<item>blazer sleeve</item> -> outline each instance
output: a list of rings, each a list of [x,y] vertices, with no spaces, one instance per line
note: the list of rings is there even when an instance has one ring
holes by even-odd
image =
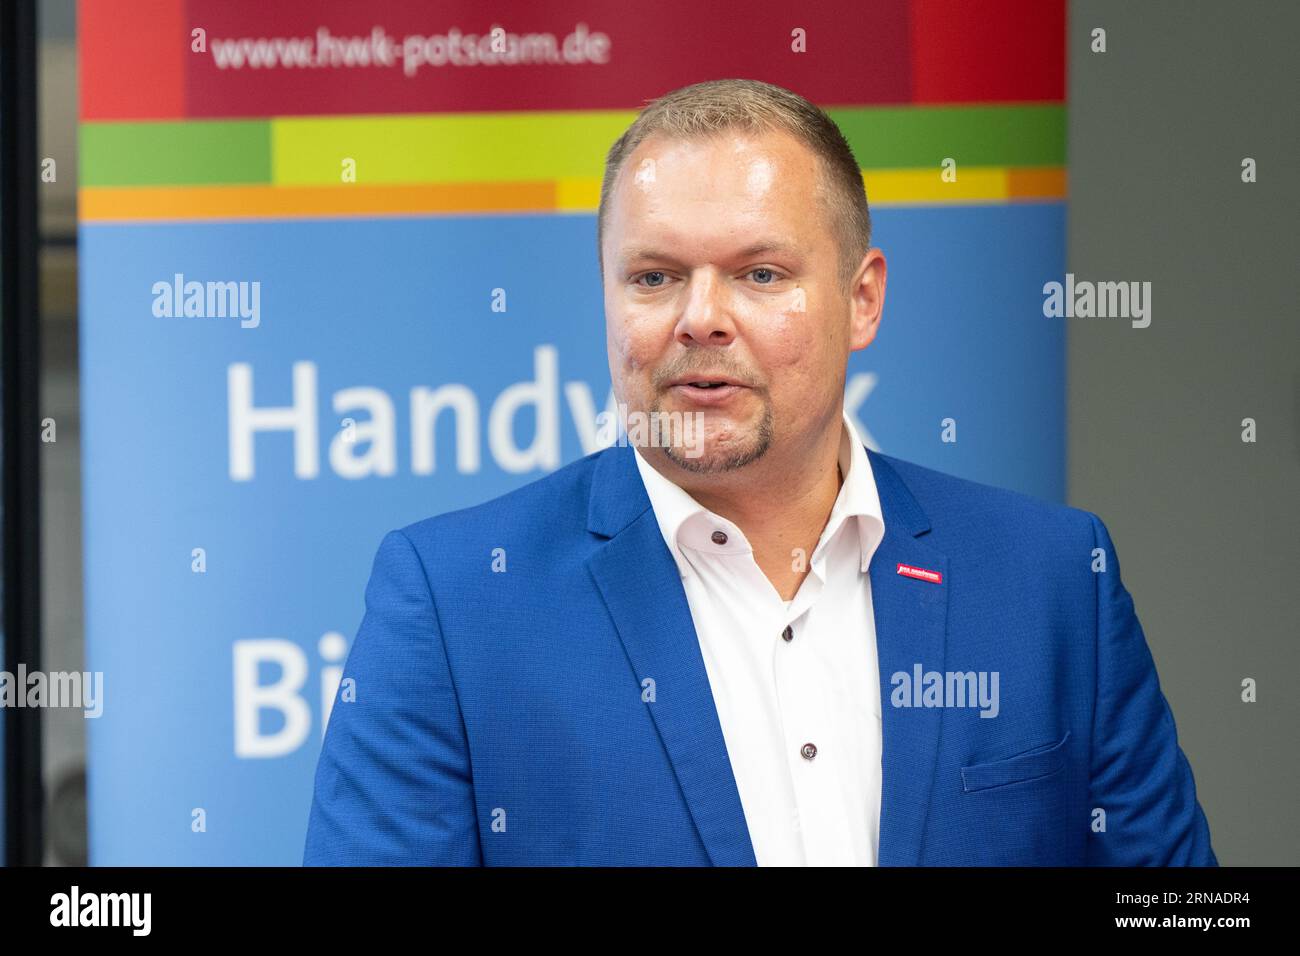
[[[317,767],[304,853],[304,865],[480,865],[481,861],[467,740],[427,575],[411,540],[401,531],[391,531],[380,543],[365,594],[365,614],[344,667],[343,678],[332,708]],[[349,701],[349,679],[356,698]]]
[[[1090,814],[1098,807],[1105,811],[1106,830],[1099,832],[1093,824],[1089,837],[1088,864],[1096,866],[1217,866],[1206,818],[1198,802],[1190,764],[1178,744],[1173,714],[1161,690],[1153,660],[1130,595],[1122,583],[1118,559],[1106,526],[1091,512],[1095,546],[1105,554],[1105,570],[1094,571],[1097,592],[1097,680],[1090,766]]]

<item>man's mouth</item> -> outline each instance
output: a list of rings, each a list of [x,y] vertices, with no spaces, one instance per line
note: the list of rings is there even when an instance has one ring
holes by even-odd
[[[683,400],[697,406],[719,406],[729,402],[749,387],[730,379],[706,378],[685,378],[671,384],[669,389]]]
[[[711,376],[707,375],[697,376],[684,376],[671,382],[669,387],[689,387],[703,389],[719,388],[729,386],[738,387],[747,387],[745,384],[728,376]]]

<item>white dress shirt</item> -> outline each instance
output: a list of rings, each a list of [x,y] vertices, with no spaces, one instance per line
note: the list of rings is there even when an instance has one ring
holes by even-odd
[[[824,530],[805,566],[809,571],[792,602],[785,602],[757,564],[743,531],[731,521],[710,511],[648,464],[637,450],[636,461],[664,539],[680,571],[758,865],[875,866],[878,852],[882,745],[879,668],[868,566],[884,534],[883,516],[868,456],[853,424],[845,414],[838,461],[844,479]],[[727,535],[724,544],[712,540],[717,530]]]

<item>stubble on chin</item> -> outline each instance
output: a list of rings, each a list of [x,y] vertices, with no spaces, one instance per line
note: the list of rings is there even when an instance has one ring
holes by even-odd
[[[723,448],[713,448],[706,437],[703,454],[691,457],[686,454],[686,449],[668,445],[664,447],[665,456],[682,470],[697,474],[723,473],[739,469],[763,457],[771,447],[773,436],[773,420],[770,406],[765,403],[762,417],[754,428],[741,436],[739,441],[733,441]],[[663,412],[662,403],[656,399],[651,408],[651,412]]]

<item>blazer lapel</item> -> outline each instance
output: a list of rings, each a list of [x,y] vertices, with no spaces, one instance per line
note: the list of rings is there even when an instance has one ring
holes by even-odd
[[[880,668],[883,748],[881,809],[878,866],[916,866],[920,864],[922,839],[933,787],[943,708],[893,707],[891,675],[902,671],[910,676],[918,663],[924,671],[945,670],[946,624],[950,581],[947,557],[919,537],[930,529],[929,520],[898,474],[879,453],[867,449],[884,516],[885,535],[869,564]],[[934,583],[898,573],[899,564],[941,573],[941,583]]]
[[[602,595],[639,682],[654,680],[655,700],[646,704],[712,864],[720,866],[755,866],[756,860],[689,607],[676,564],[665,544],[628,445],[602,452],[594,470],[588,518],[588,529],[610,539],[585,562]]]

